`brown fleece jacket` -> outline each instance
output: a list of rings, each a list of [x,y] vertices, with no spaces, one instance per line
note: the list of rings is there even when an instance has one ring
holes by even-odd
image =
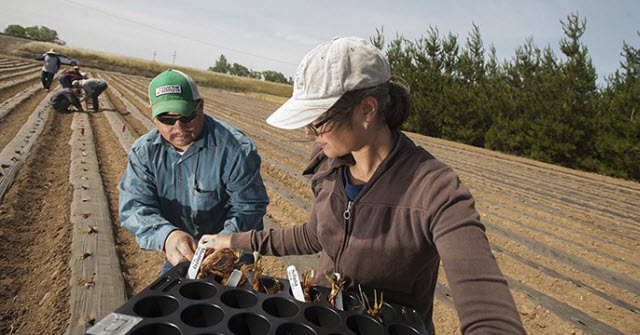
[[[384,299],[416,308],[423,316],[430,333],[434,332],[432,319],[434,294],[440,259],[443,265],[459,317],[463,334],[525,334],[511,294],[492,253],[471,194],[452,169],[439,161],[400,132],[394,132],[394,147],[352,203],[347,199],[342,173],[344,166],[354,164],[352,155],[330,160],[318,149],[304,174],[312,181],[314,201],[308,222],[302,225],[281,230],[253,231],[231,235],[231,246],[238,249],[258,251],[263,254],[280,256],[285,255],[311,254],[322,251],[318,266],[316,282],[328,287],[323,271],[337,272],[351,280],[351,285],[357,284],[384,291]]]

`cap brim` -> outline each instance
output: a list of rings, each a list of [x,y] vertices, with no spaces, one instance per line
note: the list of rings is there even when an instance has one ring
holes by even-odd
[[[266,122],[272,126],[284,129],[295,129],[303,127],[311,123],[327,111],[340,97],[340,96],[314,100],[298,100],[294,98],[291,98],[267,118]]]
[[[198,101],[173,100],[158,102],[152,106],[152,119],[161,114],[170,112],[177,113],[184,116],[189,116],[195,109],[197,105]]]

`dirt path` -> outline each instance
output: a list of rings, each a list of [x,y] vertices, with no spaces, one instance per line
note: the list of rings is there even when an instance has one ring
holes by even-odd
[[[637,256],[640,243],[640,184],[573,170],[409,133],[412,139],[455,170],[474,195],[496,258],[508,281],[527,331],[532,334],[640,334],[640,260]],[[299,141],[302,134],[266,126],[264,119],[280,105],[271,102],[204,87],[200,91],[206,101],[206,112],[220,120],[238,128],[254,140],[263,159],[262,172],[270,199],[267,215],[274,225],[284,227],[298,225],[306,221],[311,201],[308,182],[299,175],[308,158],[311,144]],[[162,261],[162,254],[141,251],[130,233],[120,227],[117,204],[118,196],[117,185],[126,167],[126,155],[103,113],[91,114],[101,171],[115,230],[117,248],[129,295],[134,295],[156,278]],[[23,174],[33,170],[50,171],[60,167],[55,165],[61,153],[46,152],[57,157],[31,158],[17,183],[0,209],[0,253],[16,258],[19,253],[9,246],[34,237],[21,230],[25,218],[45,226],[40,216],[43,208],[69,200],[43,188],[27,189]],[[40,321],[26,322],[32,318],[45,317],[46,302],[37,301],[6,274],[16,271],[30,271],[30,263],[19,262],[15,267],[4,257],[0,273],[3,287],[1,334],[10,331],[11,323],[27,329]],[[133,106],[149,118],[146,91],[150,79],[101,71],[101,75]],[[434,320],[438,334],[459,334],[459,325],[449,292],[445,271],[440,271],[434,311]],[[114,106],[113,111],[135,138],[147,131],[142,122],[127,112],[124,102],[108,91],[106,95]],[[57,234],[53,241],[42,241],[49,249],[29,248],[26,257],[50,272],[57,262],[37,263],[41,254],[49,255],[54,243],[67,244]],[[56,144],[65,139],[50,139],[51,132],[66,116],[56,115],[40,143],[54,144],[57,150],[68,150],[68,146]],[[0,130],[10,135],[19,122],[22,109],[15,109],[0,124]],[[284,265],[279,259],[268,257],[265,261],[267,275],[285,277]],[[65,292],[64,280],[44,281],[50,291]],[[32,198],[21,200],[33,192],[46,201],[45,205]],[[18,294],[15,302],[5,303],[4,295]],[[38,93],[19,108],[29,109],[28,104],[39,98]],[[66,214],[52,213],[53,217],[68,218],[68,208]],[[18,88],[0,89],[0,97],[8,91]],[[27,311],[18,308],[19,302],[29,307]],[[36,184],[47,185],[35,175]],[[52,301],[66,301],[56,295]],[[57,315],[67,311],[60,306]]]
[[[35,94],[19,105],[6,115],[0,119],[0,129],[2,129],[2,136],[0,136],[0,151],[10,142],[22,127],[31,114],[38,105],[45,97],[49,93],[43,90],[39,90]]]
[[[20,92],[33,85],[36,83],[39,83],[39,79],[33,79],[16,85],[14,85],[8,88],[0,90],[0,101],[4,101],[10,98],[16,94],[16,93]]]
[[[71,238],[71,227],[69,221],[69,205],[71,201],[71,187],[68,180],[70,155],[69,139],[72,116],[52,113],[45,130],[25,165],[19,174],[15,184],[7,194],[0,208],[0,313],[3,317],[0,321],[0,334],[62,334],[65,330],[68,317],[69,291],[69,280],[70,274],[68,266]]]

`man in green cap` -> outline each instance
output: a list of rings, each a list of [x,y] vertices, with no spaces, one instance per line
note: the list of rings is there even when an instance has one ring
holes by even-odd
[[[204,102],[194,81],[187,75],[171,68],[154,78],[149,87],[149,96],[153,121],[157,128],[139,138],[132,147],[128,157],[128,167],[119,185],[119,207],[122,226],[131,231],[142,249],[164,251],[166,258],[161,275],[180,262],[190,261],[197,246],[196,242],[204,234],[227,234],[263,228],[262,218],[267,210],[268,198],[260,173],[261,160],[253,142],[241,132],[226,124],[204,114]]]

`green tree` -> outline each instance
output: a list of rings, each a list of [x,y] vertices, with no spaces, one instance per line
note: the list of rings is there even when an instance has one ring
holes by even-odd
[[[384,28],[382,25],[380,29],[376,28],[376,35],[371,37],[369,39],[371,43],[379,49],[384,50],[385,41],[384,34]]]
[[[216,61],[214,66],[209,68],[208,70],[211,71],[222,73],[229,73],[231,68],[230,64],[228,62],[226,57],[222,54],[220,56]]]
[[[454,66],[454,75],[446,91],[448,101],[443,122],[442,137],[448,139],[482,147],[485,141],[484,137],[491,123],[491,119],[488,102],[489,98],[486,93],[485,58],[483,44],[478,26],[473,23],[473,28],[462,51],[459,55]]]
[[[4,33],[10,35],[23,38],[27,37],[25,28],[19,25],[11,24],[13,25],[9,25],[5,28]]]
[[[594,141],[594,119],[596,112],[596,71],[592,64],[587,48],[580,40],[586,29],[586,19],[580,20],[577,14],[569,14],[566,21],[561,21],[562,27],[566,37],[561,40],[560,49],[567,59],[559,67],[559,81],[562,87],[557,87],[556,95],[557,101],[551,112],[546,114],[546,118],[539,120],[535,129],[539,140],[531,153],[534,158],[575,168],[579,168],[594,171],[596,163],[593,158],[595,152]]]
[[[237,76],[245,77],[249,77],[251,73],[251,71],[246,67],[242,65],[237,63],[233,63],[229,70],[229,74]]]
[[[550,46],[540,49],[534,43],[532,37],[526,39],[524,45],[516,49],[514,58],[500,62],[492,45],[486,54],[478,26],[474,25],[463,46],[459,46],[457,36],[450,33],[441,37],[436,27],[429,27],[426,35],[411,41],[398,34],[387,43],[381,27],[370,40],[373,44],[385,52],[389,60],[393,75],[404,79],[411,89],[412,109],[403,129],[437,137],[448,139],[579,169],[640,180],[640,82],[640,51],[625,42],[623,46],[621,69],[607,79],[607,87],[599,89],[596,84],[597,76],[587,48],[581,40],[586,30],[586,19],[582,19],[576,14],[571,14],[561,21],[564,36],[559,43],[563,58],[557,57]]]
[[[492,88],[494,93],[498,90],[499,103],[493,113],[492,124],[486,134],[485,148],[521,155],[530,155],[533,143],[537,141],[532,130],[533,124],[541,113],[547,113],[546,109],[539,105],[540,97],[545,95],[547,84],[554,82],[545,77],[541,73],[552,73],[552,69],[543,70],[541,51],[535,45],[532,38],[527,38],[525,44],[516,49],[516,54],[511,62],[504,64],[502,72],[502,78],[495,77],[491,79],[497,87]]]
[[[256,79],[262,79],[262,72],[258,71],[251,70],[250,73],[249,77]]]
[[[598,128],[596,139],[596,149],[599,157],[604,164],[598,167],[598,172],[610,175],[640,180],[640,62],[640,49],[629,45],[625,41],[623,45],[621,69],[616,71],[613,75],[607,78],[608,85],[602,94],[601,105],[599,109]]]
[[[57,31],[49,28],[45,26],[36,26],[25,27],[25,31],[26,37],[32,39],[40,41],[56,43],[63,45],[67,43],[59,39]]]
[[[267,70],[262,72],[265,81],[267,81],[286,84],[290,84],[290,82],[281,72]]]

